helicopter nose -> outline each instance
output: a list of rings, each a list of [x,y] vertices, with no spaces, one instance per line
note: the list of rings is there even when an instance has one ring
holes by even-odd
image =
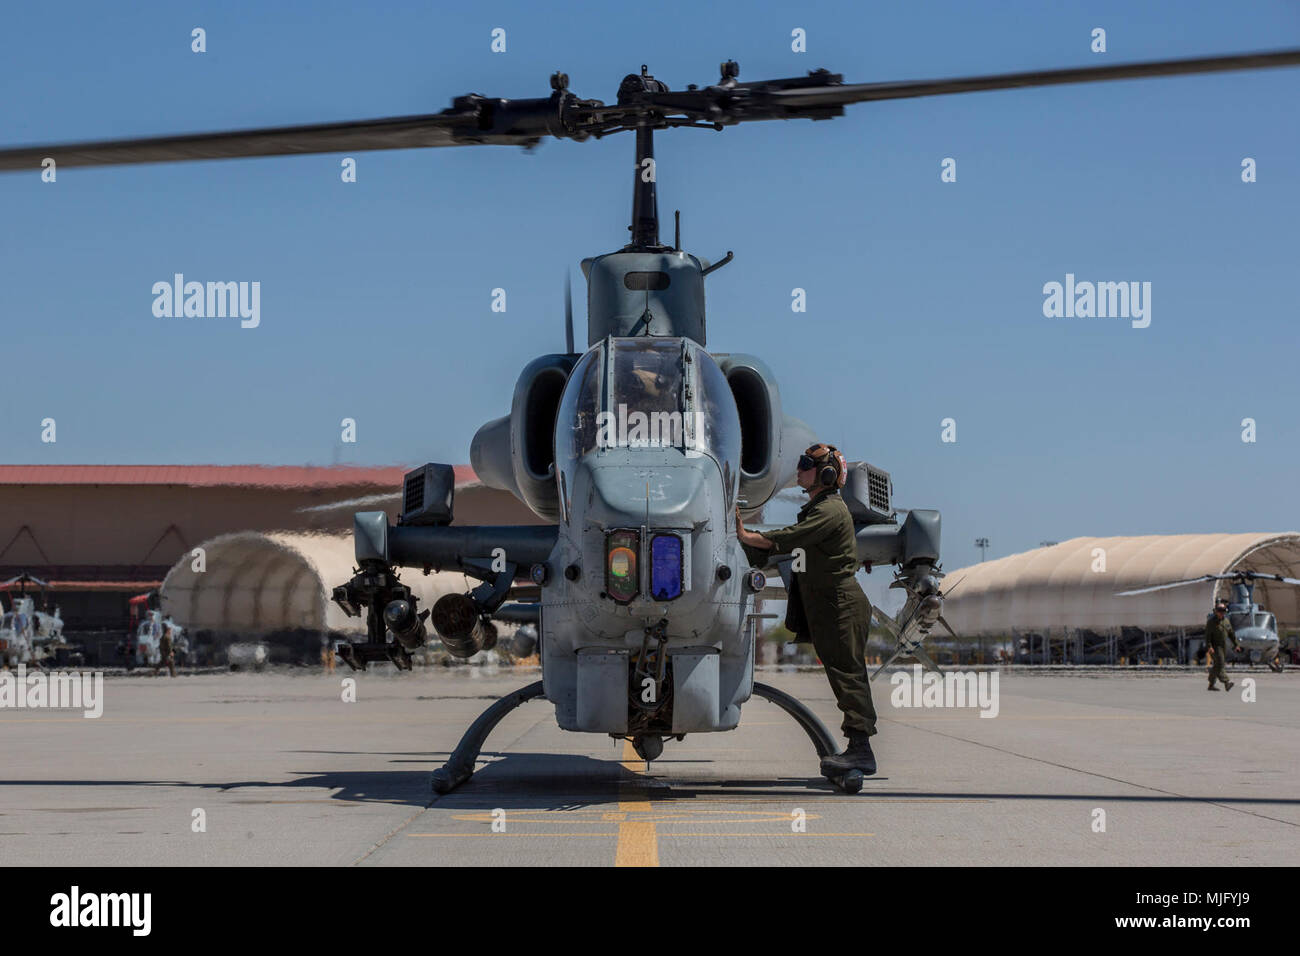
[[[717,466],[708,457],[684,458],[665,463],[662,455],[655,455],[655,462],[617,464],[593,461],[591,468],[591,518],[608,526],[646,524],[652,527],[690,527],[708,518],[711,499],[721,499],[721,481],[710,482],[710,475],[717,476]]]

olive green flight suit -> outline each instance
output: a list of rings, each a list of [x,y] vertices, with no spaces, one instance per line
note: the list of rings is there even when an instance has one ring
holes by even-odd
[[[159,650],[160,658],[159,663],[154,669],[157,674],[162,666],[167,666],[171,677],[176,677],[175,666],[174,646],[169,627],[164,627],[159,643]]]
[[[1227,644],[1229,640],[1235,647],[1239,648],[1233,628],[1226,613],[1221,621],[1212,613],[1207,617],[1205,634],[1207,645],[1210,649],[1209,674],[1209,686],[1214,688],[1216,679],[1226,686],[1229,682],[1225,670]]]
[[[865,656],[872,610],[869,600],[854,577],[859,562],[852,518],[837,489],[820,492],[799,511],[797,523],[782,529],[760,532],[774,544],[776,554],[788,554],[802,548],[804,570],[795,572],[787,607],[786,626],[803,642],[812,641],[843,714],[842,731],[875,734],[877,717],[871,696]]]

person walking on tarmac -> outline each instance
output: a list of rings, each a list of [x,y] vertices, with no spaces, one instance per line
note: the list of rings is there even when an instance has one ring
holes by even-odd
[[[737,508],[737,535],[745,548],[794,555],[792,583],[787,603],[786,625],[800,642],[812,641],[844,717],[841,725],[849,744],[843,753],[822,758],[822,772],[857,770],[868,776],[878,769],[869,738],[876,733],[877,716],[871,696],[865,658],[872,608],[854,575],[859,565],[853,520],[839,492],[847,477],[847,466],[842,454],[833,446],[819,443],[808,448],[798,461],[797,481],[810,497],[794,525],[761,533],[746,531]]]
[[[159,661],[155,668],[155,676],[159,673],[162,666],[167,666],[171,677],[176,677],[175,662],[175,653],[170,618],[161,623],[162,630],[159,641]]]
[[[1207,647],[1210,653],[1208,690],[1217,691],[1216,681],[1222,681],[1225,690],[1229,690],[1235,685],[1227,678],[1225,668],[1227,644],[1230,640],[1236,651],[1240,652],[1242,648],[1236,637],[1231,622],[1227,617],[1228,603],[1221,599],[1215,602],[1213,613],[1207,616],[1205,635]]]

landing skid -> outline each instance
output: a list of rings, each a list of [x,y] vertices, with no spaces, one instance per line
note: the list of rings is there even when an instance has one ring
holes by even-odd
[[[501,698],[484,711],[469,728],[447,762],[432,774],[432,789],[439,794],[446,794],[472,777],[476,761],[490,733],[505,716],[524,703],[543,696],[543,683],[538,681]],[[755,682],[752,693],[778,706],[793,718],[808,733],[820,759],[838,753],[834,738],[815,714],[801,701],[771,686]],[[846,793],[855,793],[861,790],[863,779],[862,771],[852,770],[845,773],[823,774],[833,785]]]
[[[471,777],[479,754],[490,733],[502,719],[521,704],[543,696],[543,681],[537,681],[505,696],[494,703],[481,714],[468,729],[448,761],[432,774],[432,789],[439,794],[447,793]]]
[[[798,699],[766,684],[754,682],[752,693],[778,706],[796,721],[810,737],[820,759],[839,753],[833,737],[814,712]],[[858,793],[862,788],[864,776],[860,770],[851,770],[844,773],[822,773],[834,786],[846,793]]]

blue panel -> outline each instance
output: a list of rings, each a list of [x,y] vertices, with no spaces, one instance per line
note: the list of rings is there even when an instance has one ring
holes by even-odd
[[[654,537],[651,544],[651,593],[654,599],[662,601],[675,599],[682,594],[682,541],[677,535],[661,534]]]

